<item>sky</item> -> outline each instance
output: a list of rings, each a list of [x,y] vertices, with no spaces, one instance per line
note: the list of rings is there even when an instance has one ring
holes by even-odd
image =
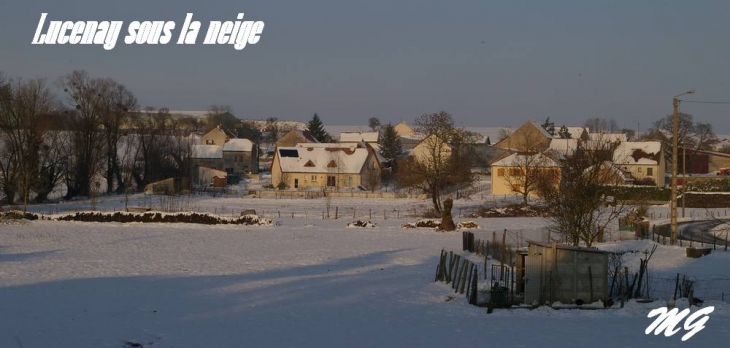
[[[112,78],[128,87],[138,97],[141,106],[167,107],[173,110],[206,110],[211,104],[230,105],[235,115],[243,119],[277,118],[307,122],[316,111],[325,124],[364,125],[371,116],[384,122],[414,121],[418,116],[443,110],[450,112],[460,126],[516,127],[528,120],[541,122],[548,117],[557,125],[581,125],[589,118],[615,119],[621,127],[645,131],[653,122],[672,112],[672,97],[693,88],[698,93],[682,97],[681,111],[693,115],[696,121],[712,124],[717,134],[730,134],[730,104],[701,104],[688,101],[730,101],[730,1],[571,1],[489,1],[373,0],[360,2],[332,0],[295,1],[89,0],[0,0],[0,70],[12,77],[29,78],[44,77],[53,82],[74,70],[86,70],[93,76]],[[42,12],[49,12],[47,20],[122,20],[125,24],[115,49],[108,51],[97,45],[31,45]],[[245,13],[244,20],[259,20],[266,23],[258,43],[237,51],[230,45],[202,45],[209,20],[234,20],[239,12]],[[176,21],[172,42],[166,45],[124,45],[127,25],[133,21],[155,20]],[[196,45],[174,44],[188,11],[203,24]]]

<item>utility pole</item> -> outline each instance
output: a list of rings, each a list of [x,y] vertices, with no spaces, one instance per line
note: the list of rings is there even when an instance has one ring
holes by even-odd
[[[670,198],[671,202],[671,217],[670,222],[671,234],[670,239],[671,245],[676,245],[678,236],[677,225],[677,177],[678,167],[677,163],[678,157],[678,135],[679,113],[679,104],[680,100],[678,98],[686,94],[694,94],[696,90],[691,90],[673,97],[673,136],[671,186],[671,194]]]

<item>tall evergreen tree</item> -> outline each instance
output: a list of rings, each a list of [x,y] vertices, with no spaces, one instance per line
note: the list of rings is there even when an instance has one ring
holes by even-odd
[[[555,127],[553,122],[550,122],[550,120],[548,116],[547,118],[543,124],[542,123],[542,128],[543,128],[552,136],[556,135],[555,134]]]
[[[570,139],[571,137],[571,135],[569,131],[565,125],[563,125],[559,130],[558,134],[561,139]]]
[[[393,125],[389,123],[387,125],[383,126],[383,128],[379,141],[382,156],[393,163],[393,160],[399,156],[402,152],[402,146],[401,142]]]
[[[331,142],[332,140],[331,136],[327,133],[319,116],[315,113],[311,119],[308,124],[307,129],[312,136],[319,142],[324,143]]]

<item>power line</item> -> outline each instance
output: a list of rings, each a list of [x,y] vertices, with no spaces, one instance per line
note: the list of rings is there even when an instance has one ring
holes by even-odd
[[[681,103],[687,103],[706,104],[730,104],[730,101],[694,101],[682,100]]]

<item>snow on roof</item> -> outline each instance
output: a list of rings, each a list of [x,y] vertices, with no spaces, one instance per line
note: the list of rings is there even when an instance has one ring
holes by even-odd
[[[620,164],[636,164],[657,165],[661,157],[661,142],[655,141],[647,141],[643,142],[623,142],[618,145],[614,152],[613,157],[614,162]]]
[[[627,138],[625,134],[621,133],[589,133],[589,140],[595,141],[616,142],[626,142]]]
[[[214,159],[223,158],[223,147],[216,145],[192,145],[192,158],[203,159],[207,158],[210,159]]]
[[[170,116],[175,117],[185,117],[202,118],[206,118],[209,113],[209,111],[189,111],[173,110],[169,110],[169,112]]]
[[[477,134],[478,138],[474,143],[485,143],[487,138],[491,139],[490,140],[491,144],[496,144],[500,139],[501,133],[504,128],[511,133],[515,132],[513,128],[505,127],[466,127],[466,130]]]
[[[578,138],[564,139],[559,139],[555,138],[550,140],[549,149],[555,151],[564,156],[566,155],[573,154],[577,150],[578,144]]]
[[[571,136],[571,138],[576,139],[580,138],[584,130],[587,134],[588,132],[587,128],[581,127],[571,126],[567,126],[569,127],[566,127]]]
[[[372,131],[370,127],[365,125],[324,125],[325,131],[331,135],[335,135],[343,133],[359,133],[370,132]]]
[[[341,132],[340,135],[340,142],[355,142],[364,141],[372,143],[377,143],[379,139],[379,132]]]
[[[368,148],[358,148],[354,146],[340,146],[340,144],[299,144],[294,147],[282,147],[276,150],[279,152],[279,162],[283,173],[331,173],[358,174],[364,166],[369,154]],[[316,146],[318,145],[330,145],[326,147]]]
[[[236,138],[238,139],[231,139],[223,145],[223,151],[251,152],[253,148],[253,144],[250,140],[246,139]]]
[[[556,161],[549,157],[541,153],[529,155],[522,154],[518,153],[513,154],[493,163],[492,162],[492,166],[502,166],[506,167],[523,166],[527,163],[526,160],[527,157],[532,157],[531,162],[542,167],[559,167],[560,165]]]

